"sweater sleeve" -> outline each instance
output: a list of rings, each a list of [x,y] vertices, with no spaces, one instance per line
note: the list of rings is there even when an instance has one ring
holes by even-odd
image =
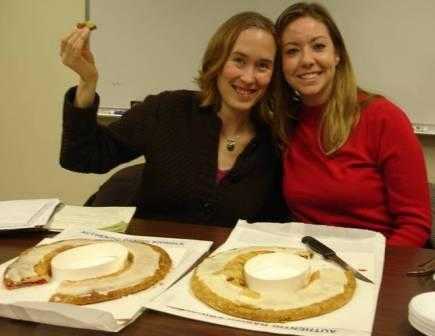
[[[145,153],[144,143],[148,141],[155,126],[155,113],[145,113],[147,109],[153,111],[154,105],[151,98],[146,100],[141,104],[127,112],[125,116],[107,126],[98,124],[96,116],[99,104],[99,98],[98,94],[93,105],[85,109],[76,108],[73,104],[76,88],[71,88],[65,95],[63,111],[63,127],[60,158],[60,163],[62,167],[73,171],[89,173],[104,173],[118,165],[132,160]]]
[[[376,118],[375,128],[378,151],[378,160],[380,171],[384,181],[387,197],[388,207],[393,219],[393,234],[387,239],[388,244],[406,246],[424,246],[430,234],[431,226],[431,217],[429,193],[427,175],[423,153],[419,142],[413,131],[411,124],[403,111],[386,99],[373,103],[373,117]]]

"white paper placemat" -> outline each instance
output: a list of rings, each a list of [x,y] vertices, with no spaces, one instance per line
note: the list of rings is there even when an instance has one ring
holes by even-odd
[[[50,239],[45,239],[40,243],[48,243],[60,240],[81,238],[94,239],[126,240],[144,242],[160,246],[170,255],[173,263],[171,270],[164,279],[149,289],[114,300],[84,306],[80,306],[48,302],[49,297],[54,293],[58,283],[52,282],[48,284],[9,290],[1,283],[0,288],[0,316],[50,324],[81,328],[110,331],[118,331],[138,317],[144,309],[145,304],[160,294],[172,284],[190,268],[211,246],[213,242],[205,241],[157,237],[135,236],[96,230],[75,228],[65,230],[54,238]],[[12,260],[0,265],[0,274],[2,274],[7,266]]]
[[[308,335],[366,336],[371,335],[384,264],[385,238],[380,234],[372,231],[340,228],[299,223],[257,223],[251,224],[240,220],[226,242],[213,253],[215,253],[233,248],[251,246],[284,246],[300,248],[306,248],[301,242],[301,238],[306,235],[314,236],[336,251],[338,255],[348,262],[357,269],[365,269],[364,274],[374,281],[374,285],[358,280],[354,296],[350,302],[338,310],[320,316],[298,321],[283,323],[269,323],[246,320],[224,314],[215,310],[196,299],[190,289],[190,280],[192,272],[187,275],[171,288],[154,300],[147,304],[148,308],[197,320],[245,329],[281,334]],[[314,255],[321,262],[322,257]]]

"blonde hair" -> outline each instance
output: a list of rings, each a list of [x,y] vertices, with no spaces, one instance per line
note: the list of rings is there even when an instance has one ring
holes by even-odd
[[[316,3],[307,3],[301,2],[290,6],[280,15],[275,25],[278,36],[280,40],[288,25],[302,17],[310,17],[324,24],[328,30],[334,46],[336,53],[339,58],[331,91],[330,98],[326,104],[321,123],[319,138],[324,152],[329,155],[338,150],[347,140],[353,127],[359,119],[360,107],[358,100],[358,89],[350,58],[346,49],[343,37],[328,11],[322,6]],[[274,122],[275,135],[282,144],[287,145],[296,121],[295,114],[300,105],[300,100],[297,93],[286,81],[283,75],[281,55],[279,54],[277,64],[279,75],[277,93],[277,104]],[[364,91],[369,100],[373,96],[369,93]]]
[[[250,28],[255,28],[263,30],[271,34],[276,44],[278,43],[273,22],[268,18],[256,12],[243,12],[233,16],[226,21],[219,27],[210,40],[203,56],[202,65],[198,76],[195,80],[200,89],[200,96],[201,106],[209,106],[213,105],[219,110],[222,98],[217,86],[217,79],[223,68],[240,34],[244,31]],[[261,122],[270,123],[271,119],[272,92],[276,82],[274,74],[265,96],[260,101],[254,108],[252,116],[256,120]]]

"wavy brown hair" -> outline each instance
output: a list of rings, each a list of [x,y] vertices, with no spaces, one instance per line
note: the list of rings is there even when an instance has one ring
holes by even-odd
[[[277,19],[275,26],[280,43],[283,34],[288,25],[300,18],[310,17],[326,26],[334,46],[336,53],[339,57],[339,62],[336,67],[335,75],[330,97],[327,103],[322,117],[319,137],[323,151],[327,154],[331,154],[338,150],[347,140],[353,127],[358,122],[361,105],[367,103],[374,95],[358,88],[350,58],[346,49],[343,37],[333,19],[325,7],[316,3],[301,2],[290,6]],[[298,94],[285,80],[282,69],[282,54],[278,53],[277,67],[278,71],[278,84],[276,94],[277,104],[273,122],[275,134],[282,145],[287,145],[291,140],[292,130],[296,123],[296,114],[301,102]],[[364,92],[364,102],[358,102],[358,91]]]
[[[242,12],[231,17],[220,26],[210,40],[202,59],[202,66],[196,79],[195,79],[200,89],[200,94],[201,106],[209,106],[213,105],[216,109],[220,109],[222,97],[219,92],[217,84],[217,79],[223,68],[232,50],[237,39],[242,32],[250,28],[255,28],[263,30],[271,34],[274,39],[276,44],[278,44],[274,23],[268,18],[256,12]],[[265,123],[271,123],[271,112],[274,87],[276,82],[275,70],[271,81],[265,95],[254,107],[251,115],[255,121]]]

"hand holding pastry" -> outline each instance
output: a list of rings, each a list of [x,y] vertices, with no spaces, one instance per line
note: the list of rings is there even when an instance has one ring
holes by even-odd
[[[79,75],[81,79],[87,82],[97,81],[98,77],[98,72],[95,65],[94,57],[90,49],[90,31],[94,29],[95,25],[81,23],[67,36],[61,40],[60,52],[62,63],[71,69]]]
[[[95,60],[93,54],[90,49],[90,31],[96,29],[96,27],[92,22],[78,23],[77,26],[71,33],[61,40],[60,49],[61,62],[79,75],[80,79],[74,103],[75,106],[82,108],[89,106],[93,103],[95,96],[95,92],[98,79],[98,71],[95,64]]]

